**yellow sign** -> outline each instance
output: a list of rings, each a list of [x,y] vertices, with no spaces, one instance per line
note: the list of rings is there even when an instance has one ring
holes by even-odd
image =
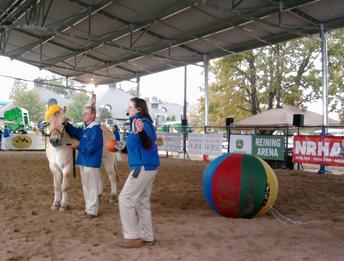
[[[30,136],[24,135],[20,135],[15,137],[12,139],[12,145],[17,148],[27,148],[31,146],[32,142],[32,140]]]

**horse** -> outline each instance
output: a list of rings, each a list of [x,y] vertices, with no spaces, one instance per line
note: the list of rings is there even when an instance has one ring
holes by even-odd
[[[67,210],[68,204],[68,198],[69,176],[74,168],[73,151],[69,145],[75,140],[71,138],[65,130],[66,117],[65,116],[66,108],[63,109],[58,106],[54,105],[53,110],[50,110],[50,116],[46,119],[50,133],[47,135],[48,139],[46,142],[46,155],[49,162],[49,167],[53,175],[54,193],[54,199],[51,208],[53,210],[58,210],[62,211]],[[110,181],[111,189],[110,202],[112,202],[116,199],[117,191],[117,173],[116,168],[115,153],[108,151],[105,146],[103,146],[102,168],[104,167]],[[110,129],[103,125],[101,127],[103,134],[104,145],[108,140],[114,139],[114,135]],[[100,187],[101,192],[103,185],[101,181]]]

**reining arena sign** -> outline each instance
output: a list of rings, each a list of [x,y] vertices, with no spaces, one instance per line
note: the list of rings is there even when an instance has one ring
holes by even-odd
[[[263,135],[230,135],[230,152],[232,153],[237,152],[242,153],[251,154],[263,159],[272,160],[279,160],[283,161],[285,154],[285,136]]]
[[[330,136],[310,136],[298,135],[294,136],[293,159],[293,163],[306,163],[322,165],[344,166],[344,137]]]
[[[285,138],[286,137],[282,136],[281,137],[275,136],[253,135],[252,150],[252,154],[258,157],[263,159],[274,160],[284,160],[285,142]]]

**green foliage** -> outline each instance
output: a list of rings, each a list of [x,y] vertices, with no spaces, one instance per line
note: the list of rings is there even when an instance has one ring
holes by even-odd
[[[53,76],[51,79],[47,78],[47,79],[38,78],[34,80],[34,83],[36,87],[42,87],[50,90],[56,93],[68,98],[72,96],[76,91],[72,89],[66,88],[66,82],[65,80],[61,78],[57,78]],[[76,85],[77,87],[75,88],[81,89],[85,89],[85,86],[81,86],[76,83],[75,81],[69,79],[68,83],[68,87],[72,87],[73,89]]]
[[[72,100],[71,104],[68,107],[68,109],[66,113],[67,118],[73,122],[75,122],[74,123],[83,121],[83,116],[82,118],[84,108],[87,103],[90,99],[90,97],[85,93],[81,92],[77,92],[73,94],[71,98]]]
[[[329,110],[338,113],[339,116],[342,122],[344,122],[344,81],[343,83],[344,75],[344,50],[343,46],[344,38],[344,28],[338,30],[332,31],[329,35],[328,41],[329,55],[328,53],[329,59]]]
[[[132,88],[126,91],[126,92],[134,97],[137,97],[137,88],[135,87],[133,88]]]
[[[98,113],[99,111],[98,118],[100,122],[102,122],[106,119],[108,118],[112,118],[112,115],[110,111],[106,108],[99,108]]]
[[[176,119],[174,115],[173,116],[169,117],[171,116],[167,116],[166,121],[176,121]]]
[[[29,113],[30,120],[36,124],[37,124],[44,119],[45,107],[44,103],[40,98],[38,93],[32,90],[28,90],[26,84],[18,80],[15,80],[15,81],[10,94],[10,99],[12,100],[14,107],[19,107],[27,109]]]
[[[298,107],[303,108],[305,103],[308,103],[320,97],[321,75],[319,68],[316,68],[315,63],[319,60],[320,50],[320,46],[319,42],[311,39],[298,39],[248,51],[225,57],[217,60],[211,64],[210,71],[215,75],[215,82],[209,86],[209,125],[224,125],[226,117],[233,117],[238,121],[251,115],[257,114],[266,109],[278,108],[284,105],[292,105]],[[195,119],[200,117],[204,118],[204,98],[199,99],[199,115]]]

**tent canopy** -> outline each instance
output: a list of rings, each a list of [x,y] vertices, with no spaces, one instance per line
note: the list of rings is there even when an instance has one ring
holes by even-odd
[[[293,114],[300,114],[304,115],[304,126],[322,126],[322,115],[314,112],[308,111],[304,111],[289,105],[287,105],[282,108],[268,110],[245,119],[233,124],[232,127],[253,127],[251,128],[258,127],[293,127]],[[329,119],[329,126],[339,126],[340,122],[333,119]]]
[[[161,1],[149,0],[3,0],[0,3],[0,51],[2,55],[25,62],[43,69],[86,83],[102,84],[118,82],[161,71],[203,61],[205,56],[210,59],[303,36],[309,36],[320,32],[320,27],[322,23],[327,31],[344,25],[344,7],[343,0],[184,0],[167,0]]]

